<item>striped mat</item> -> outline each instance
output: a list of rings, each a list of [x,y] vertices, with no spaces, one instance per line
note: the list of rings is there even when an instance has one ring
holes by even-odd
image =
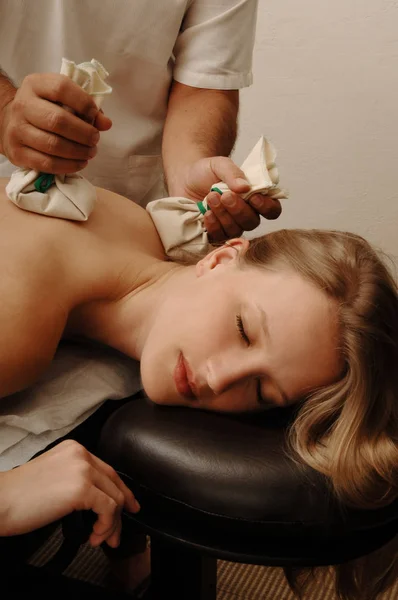
[[[286,582],[282,569],[250,565],[245,565],[223,561],[218,561],[217,600],[297,600],[296,596],[291,592]],[[109,569],[107,560],[100,549],[93,549],[87,544],[82,546],[78,554],[65,572],[68,576],[100,585],[106,586],[109,575]],[[327,576],[316,579],[308,592],[302,600],[338,600],[333,591],[332,578]],[[61,541],[61,534],[58,530],[37,553],[32,559],[32,563],[38,566],[43,565],[58,548]],[[379,600],[398,600],[398,582],[389,593],[382,595]]]

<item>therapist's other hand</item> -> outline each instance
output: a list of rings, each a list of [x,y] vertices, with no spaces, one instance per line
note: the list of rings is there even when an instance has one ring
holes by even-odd
[[[124,483],[113,468],[89,452],[76,441],[67,440],[60,443],[55,447],[23,465],[6,472],[0,472],[0,536],[18,535],[35,530],[78,510],[91,510],[98,515],[88,542],[95,548],[105,541],[110,547],[117,547],[120,541],[121,523],[121,512],[123,508],[131,512],[138,512],[140,508],[132,493]]]
[[[280,202],[262,194],[255,194],[246,201],[239,195],[248,191],[250,187],[242,170],[228,157],[217,156],[215,157],[199,159],[188,169],[185,184],[185,196],[200,201],[208,195],[208,202],[212,210],[207,212],[204,218],[204,223],[211,241],[216,242],[240,236],[245,231],[250,231],[256,228],[260,223],[260,216],[270,219],[277,219],[282,211]],[[208,193],[212,185],[222,180],[231,191],[221,195],[215,192]]]
[[[53,174],[74,173],[84,168],[90,159],[96,155],[100,132],[110,129],[112,122],[97,107],[92,97],[66,76],[58,74],[30,74],[25,78],[13,97],[4,107],[0,116],[0,151],[16,166]],[[65,105],[77,114],[74,114],[65,109]]]

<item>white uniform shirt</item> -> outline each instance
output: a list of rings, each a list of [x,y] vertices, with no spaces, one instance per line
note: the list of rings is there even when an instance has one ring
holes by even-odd
[[[148,201],[165,195],[161,174],[161,139],[167,108],[168,94],[172,78],[188,86],[217,89],[238,89],[252,84],[251,68],[258,0],[0,0],[0,67],[18,87],[27,74],[37,72],[59,72],[62,56],[78,63],[94,58],[101,62],[111,75],[107,80],[114,92],[104,100],[103,110],[113,121],[112,130],[102,133],[97,156],[84,171],[84,175],[96,185],[113,190],[145,206]],[[0,154],[0,176],[10,176],[14,167]]]
[[[258,0],[0,0],[0,67],[18,87],[26,75],[37,72],[59,72],[63,56],[77,63],[94,58],[101,62],[111,75],[107,80],[114,90],[104,101],[103,110],[113,121],[112,130],[102,133],[97,156],[84,171],[84,175],[96,185],[113,190],[145,206],[149,200],[164,196],[161,173],[161,139],[167,108],[167,99],[172,78],[188,86],[216,89],[239,89],[252,83],[251,68]],[[127,357],[94,355],[90,349],[88,357],[74,349],[71,356],[68,348],[62,345],[41,382],[1,403],[0,415],[0,470],[6,470],[29,459],[32,455],[79,424],[107,398],[124,398],[140,389],[139,375]],[[14,167],[0,154],[0,176],[10,176]]]

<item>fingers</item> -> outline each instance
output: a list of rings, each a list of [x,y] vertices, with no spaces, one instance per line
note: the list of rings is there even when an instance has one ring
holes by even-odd
[[[46,74],[32,74],[27,76],[24,81],[25,85],[30,87],[33,93],[37,96],[44,99],[67,106],[82,117],[89,123],[94,121],[99,110],[95,103],[94,99],[78,85],[72,81],[68,76],[52,73]]]
[[[13,163],[28,168],[45,173],[60,174],[65,174],[74,173],[83,169],[87,166],[88,161],[80,161],[68,160],[47,155],[22,145],[14,155]]]
[[[114,469],[109,465],[94,455],[90,455],[95,466],[119,489],[123,496],[124,502],[123,506],[129,511],[134,513],[140,511],[140,506],[138,502],[135,498],[132,492],[126,485]]]
[[[92,546],[95,547],[106,541],[109,546],[113,547],[117,547],[120,541],[121,525],[121,513],[124,506],[132,512],[137,512],[140,508],[131,491],[125,485],[113,469],[104,463],[102,469],[107,471],[107,476],[103,477],[103,472],[99,475],[92,490],[93,495],[91,500],[89,500],[90,507],[98,516],[89,539]]]
[[[55,74],[34,74],[26,77],[10,103],[5,107],[2,122],[1,139],[3,151],[11,162],[17,166],[54,174],[71,173],[81,170],[96,153],[96,146],[100,138],[100,131],[105,131],[112,126],[112,122],[99,110],[91,96],[67,77]]]
[[[21,132],[21,140],[25,146],[36,149],[39,152],[53,156],[78,161],[87,161],[96,156],[97,152],[97,147],[84,145],[68,140],[64,137],[39,129],[27,123]]]
[[[98,545],[105,541],[114,548],[119,543],[121,527],[121,514],[124,509],[136,513],[140,508],[132,493],[124,483],[114,469],[93,455],[77,442],[72,440],[66,440],[29,462],[7,472],[1,474],[0,501],[7,509],[6,519],[0,519],[0,535],[17,535],[29,532],[56,521],[74,511],[92,510],[97,516],[90,538],[93,545]]]
[[[279,201],[266,195],[254,194],[245,202],[239,195],[250,191],[250,186],[246,179],[244,172],[228,157],[212,157],[209,162],[214,178],[225,183],[231,191],[222,194],[221,198],[216,194],[209,194],[207,198],[212,214],[205,215],[205,224],[211,241],[222,241],[230,237],[237,237],[244,231],[251,231],[260,225],[260,216],[269,219],[277,219],[283,210]]]
[[[282,207],[280,201],[272,198],[266,195],[258,194],[254,194],[253,196],[249,197],[248,202],[261,215],[268,220],[272,220],[277,219],[280,215],[282,211]]]
[[[243,231],[249,231],[254,229],[260,224],[260,218],[257,212],[235,193],[231,192],[226,192],[220,196],[217,192],[209,194],[207,199],[208,203],[211,208],[211,212],[206,214],[204,222],[210,238],[212,242],[225,240],[226,238],[239,237]]]
[[[209,239],[213,242],[220,242],[233,237],[239,237],[242,232],[242,228],[236,223],[231,215],[224,207],[218,197],[208,204],[211,206],[211,211],[206,212],[204,219],[204,223],[208,233]]]
[[[116,521],[115,527],[113,533],[107,537],[106,542],[110,547],[114,548],[118,547],[120,543],[120,539],[122,528],[122,524],[121,513],[119,513],[119,517]]]
[[[94,146],[99,140],[99,133],[97,129],[77,116],[69,112],[62,107],[42,99],[35,99],[25,107],[24,114],[26,121],[38,129],[51,132],[64,137],[69,140],[88,146]]]
[[[104,115],[104,114],[101,109],[97,114],[97,116],[93,124],[95,128],[99,130],[100,131],[105,131],[109,130],[112,126],[112,122],[111,119]]]
[[[78,444],[72,442],[64,445],[60,444],[59,452],[64,453],[63,460],[69,455],[69,465],[73,459],[76,465],[72,470],[73,475],[72,479],[74,483],[69,490],[74,497],[73,504],[74,510],[92,510],[97,516],[90,538],[90,542],[93,546],[97,546],[106,541],[110,546],[115,547],[119,544],[121,527],[121,513],[124,508],[132,512],[137,512],[140,508],[131,491],[124,483],[113,468]]]
[[[120,520],[121,507],[111,496],[104,492],[96,486],[92,486],[87,493],[85,503],[84,510],[91,510],[97,515],[97,519],[93,526],[93,529],[89,539],[91,545],[94,547],[98,546],[105,541],[112,539],[113,543],[118,545],[119,539],[117,535],[118,527]]]

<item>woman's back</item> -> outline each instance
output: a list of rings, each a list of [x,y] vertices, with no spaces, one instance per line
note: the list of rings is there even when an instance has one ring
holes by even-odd
[[[7,180],[3,178],[0,182],[0,300],[0,396],[7,395],[32,383],[52,358],[70,313],[76,306],[98,299],[109,299],[120,297],[130,289],[141,272],[155,260],[163,258],[163,248],[150,217],[144,210],[128,200],[106,190],[98,189],[96,207],[87,222],[76,222],[41,216],[19,209],[8,200],[5,191]],[[26,365],[23,376],[19,373],[21,364]]]

